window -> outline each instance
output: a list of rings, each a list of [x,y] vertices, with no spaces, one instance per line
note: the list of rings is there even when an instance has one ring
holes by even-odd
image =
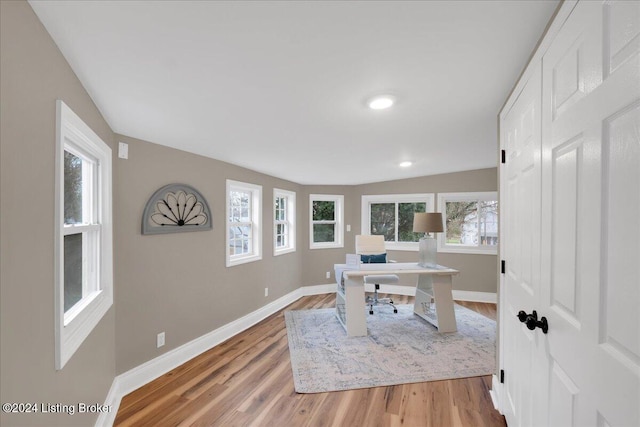
[[[385,236],[385,245],[387,250],[418,250],[418,241],[425,233],[413,233],[413,217],[415,212],[433,212],[434,200],[434,194],[425,194],[366,195],[362,196],[362,227],[361,234],[381,235]]]
[[[497,254],[498,234],[498,211],[497,192],[474,192],[472,193],[442,193],[438,195],[438,206],[445,220],[445,233],[438,233],[438,252],[446,252],[492,254]]]
[[[262,259],[261,242],[262,217],[261,213],[262,197],[262,186],[227,180],[227,219],[228,225],[226,266],[228,267]]]
[[[310,249],[331,248],[339,248],[343,247],[343,229],[344,215],[343,210],[344,196],[340,195],[322,195],[312,194],[310,197]]]
[[[55,184],[56,198],[56,247],[54,255],[56,262],[55,312],[56,352],[56,369],[62,369],[67,362],[107,311],[113,302],[112,280],[113,276],[111,206],[112,202],[111,183],[112,177],[111,150],[63,101],[57,101],[56,170]]]
[[[277,189],[274,189],[274,256],[283,254],[295,251],[295,237],[296,239],[295,229],[296,219],[295,214],[296,196],[295,192]]]

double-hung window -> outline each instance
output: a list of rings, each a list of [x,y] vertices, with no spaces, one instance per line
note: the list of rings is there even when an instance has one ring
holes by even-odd
[[[497,254],[498,234],[498,205],[496,192],[467,192],[465,193],[439,193],[438,198],[438,206],[443,215],[445,223],[445,233],[438,233],[438,252],[489,254]]]
[[[344,199],[344,195],[328,195],[310,194],[310,249],[335,248],[339,248],[343,247],[343,230],[344,214],[343,209]]]
[[[294,192],[278,189],[274,189],[274,255],[280,255],[295,251],[295,243],[296,236],[295,232],[296,222],[296,193]]]
[[[57,101],[56,175],[56,222],[57,226],[55,255],[56,263],[55,313],[56,351],[56,369],[62,369],[67,362],[113,303],[112,285],[113,271],[112,251],[111,172],[111,150],[63,101]]]
[[[362,195],[361,217],[361,233],[369,235],[383,235],[385,239],[385,246],[387,250],[401,250],[418,251],[418,240],[425,234],[413,232],[413,218],[415,213],[433,212],[434,204],[434,196],[431,192],[421,194]]]
[[[261,241],[262,223],[261,207],[262,203],[262,186],[235,181],[227,180],[226,190],[227,200],[227,238],[226,263],[227,267],[254,261],[262,259]]]

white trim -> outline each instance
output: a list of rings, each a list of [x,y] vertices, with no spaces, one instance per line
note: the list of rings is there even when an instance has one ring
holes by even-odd
[[[308,286],[304,286],[300,288],[302,291],[302,296],[321,295],[319,294],[335,293],[337,290],[337,283],[332,283],[330,284],[318,285]]]
[[[305,296],[334,293],[337,287],[336,283],[319,285],[303,286],[264,306],[242,317],[151,360],[144,363],[116,377],[113,382],[105,401],[105,405],[109,405],[111,409],[106,413],[101,413],[95,425],[99,427],[111,426],[115,419],[122,397],[126,395],[192,359],[238,334]],[[401,295],[415,295],[415,286],[391,285],[381,285],[380,292]],[[491,293],[464,291],[465,295],[484,294],[488,295]],[[482,301],[477,298],[468,301]],[[461,297],[453,299],[463,300]],[[458,292],[454,290],[454,295]]]
[[[471,302],[475,302],[490,303],[497,304],[497,294],[490,292],[469,291],[459,290],[452,290],[453,299],[455,300]]]
[[[226,181],[226,202],[225,225],[225,239],[226,267],[230,267],[246,263],[257,261],[262,259],[262,186],[228,179]],[[231,255],[230,250],[229,232],[230,206],[230,190],[250,192],[251,196],[251,239],[252,251],[247,254]]]
[[[412,194],[397,194],[375,195],[362,195],[361,200],[361,235],[370,235],[370,220],[371,216],[370,209],[371,202],[380,203],[415,203],[426,202],[426,212],[435,212],[435,197],[434,193],[414,193]],[[387,251],[391,250],[410,251],[418,252],[418,242],[389,242],[385,241],[385,247]]]
[[[296,214],[297,216],[296,193],[292,191],[285,190],[277,188],[273,188],[273,204],[274,202],[273,211],[274,214],[273,219],[274,223],[273,230],[273,255],[277,256],[296,251]],[[283,248],[279,248],[276,246],[277,232],[275,213],[275,199],[278,197],[282,197],[287,200],[286,211],[286,221],[289,225],[288,230],[288,237],[289,245]]]
[[[109,427],[113,426],[121,400],[127,393],[122,392],[117,376],[113,381],[104,403],[109,409],[107,412],[100,412],[96,421],[95,427]]]
[[[500,408],[500,401],[503,391],[504,387],[499,381],[498,377],[494,374],[492,377],[492,387],[489,391],[490,396],[494,407],[500,414],[503,414]]]
[[[340,248],[344,247],[344,195],[309,194],[309,237],[310,249],[317,249]],[[316,243],[314,242],[313,201],[333,201],[335,204],[334,216],[335,215],[334,221],[328,221],[325,223],[331,223],[335,224],[334,235],[334,242],[324,242]],[[315,223],[321,223],[323,222],[317,221]]]
[[[54,275],[55,287],[54,294],[55,370],[61,370],[113,304],[112,184],[112,153],[110,147],[94,132],[62,100],[56,100],[56,121],[55,182],[54,186],[55,196]],[[88,209],[93,211],[93,225],[77,226],[77,232],[92,230],[100,234],[98,246],[95,253],[98,261],[94,267],[97,271],[97,281],[93,287],[94,292],[84,297],[77,308],[65,318],[64,301],[64,235],[74,233],[74,227],[64,227],[64,151],[69,145],[94,159],[95,180],[95,203]]]

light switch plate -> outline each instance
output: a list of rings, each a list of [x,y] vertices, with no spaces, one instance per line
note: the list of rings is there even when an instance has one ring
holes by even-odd
[[[128,144],[126,143],[120,142],[118,148],[118,154],[119,158],[126,159],[128,159]]]

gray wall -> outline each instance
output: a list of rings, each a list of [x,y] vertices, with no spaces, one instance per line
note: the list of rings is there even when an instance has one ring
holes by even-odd
[[[333,283],[333,264],[344,262],[345,254],[355,251],[355,235],[360,233],[361,195],[366,194],[472,191],[495,191],[497,185],[495,168],[357,186],[303,186],[226,163],[128,137],[117,135],[117,141],[129,143],[129,160],[117,159],[114,165],[114,187],[118,200],[115,216],[118,224],[115,231],[115,283],[117,372],[122,373],[255,310],[301,286]],[[263,185],[263,259],[259,261],[227,268],[225,264],[225,216],[226,178]],[[208,200],[213,216],[213,231],[144,236],[140,233],[140,222],[145,203],[159,187],[176,182],[192,185]],[[344,232],[345,247],[337,249],[309,249],[309,194],[337,194],[345,196],[345,224],[351,224],[351,232]],[[461,273],[454,279],[454,289],[496,293],[496,255],[439,254],[439,263],[459,269]],[[297,252],[274,257],[272,245],[273,222],[272,201],[274,187],[297,192]],[[393,251],[390,256],[397,261],[416,261],[417,252]],[[165,331],[167,345],[157,350],[155,340],[157,333]],[[264,297],[264,287],[269,287],[269,297]],[[326,272],[331,272],[331,279],[326,279]]]
[[[115,376],[253,311],[301,286],[332,283],[332,265],[343,261],[346,253],[354,252],[354,240],[360,229],[360,199],[363,194],[472,191],[491,191],[497,188],[496,168],[357,186],[303,186],[211,159],[114,134],[27,3],[1,1],[0,6],[2,55],[0,69],[1,108],[0,183],[0,251],[0,333],[1,402],[102,403]],[[114,151],[114,305],[61,372],[54,369],[53,282],[55,99],[63,99]],[[226,268],[225,263],[225,186],[226,178],[263,185],[263,261]],[[141,215],[148,198],[161,186],[177,182],[193,185],[207,198],[213,213],[213,230],[180,234],[142,236],[140,230]],[[351,224],[351,232],[345,232],[345,247],[340,249],[309,250],[309,194],[343,194],[345,198],[345,224]],[[274,187],[297,192],[297,252],[274,257],[272,246],[272,196]],[[488,255],[439,254],[439,262],[462,270],[454,284],[455,289],[496,292],[497,257]],[[10,415],[0,414],[1,425],[92,425],[95,415]],[[129,143],[129,160],[118,159],[115,150],[118,140]],[[390,254],[398,261],[414,261],[417,253],[396,251]],[[166,332],[166,345],[159,350],[154,343],[157,332]],[[264,287],[269,287],[269,297],[264,297]]]
[[[302,250],[273,257],[273,187],[296,192],[299,211],[304,201],[300,185],[208,158],[118,135],[118,141],[129,143],[129,160],[117,159],[114,165],[114,188],[119,200],[114,215],[118,225],[115,230],[115,283],[117,371],[121,373],[245,315],[298,288],[302,269]],[[225,234],[226,178],[262,186],[263,209],[262,260],[226,268],[225,263]],[[141,236],[141,219],[145,203],[158,188],[171,183],[184,183],[195,187],[208,201],[213,217],[213,230],[197,232]],[[156,349],[156,334],[166,332],[166,346]],[[301,247],[303,239],[297,232],[297,248]],[[269,297],[264,296],[264,287],[269,287]]]
[[[358,187],[358,195],[392,194],[397,192],[410,193],[435,193],[436,211],[442,211],[441,207],[437,206],[437,193],[456,192],[497,191],[498,187],[497,174],[497,167],[477,170],[427,176],[416,178],[363,185]],[[438,253],[437,257],[438,263],[454,268],[461,272],[453,278],[453,288],[457,290],[497,293],[497,255]],[[402,262],[416,261],[418,253],[405,251],[391,251],[390,256],[397,261]],[[358,221],[358,231],[360,228],[360,221]]]
[[[1,1],[0,6],[0,49],[2,53],[0,65],[0,207],[0,283],[0,402],[42,402],[68,404],[104,402],[115,375],[115,310],[111,308],[62,371],[55,371],[54,364],[54,162],[56,123],[56,99],[62,99],[108,144],[112,146],[114,137],[110,129],[29,5],[23,1]],[[0,424],[4,426],[93,425],[97,415],[33,414],[17,415],[0,413]]]
[[[305,239],[302,284],[306,286],[329,283],[334,280],[332,268],[334,263],[344,262],[346,253],[353,253],[355,249],[355,235],[360,234],[361,226],[361,195],[425,193],[436,193],[437,204],[437,193],[454,192],[497,191],[498,184],[496,167],[478,170],[460,172],[353,186],[306,186],[306,205],[302,213],[306,219],[301,225]],[[345,194],[345,224],[351,224],[351,232],[345,232],[345,247],[341,249],[309,250],[309,215],[308,211],[309,195],[314,193],[327,194]],[[438,253],[438,263],[460,270],[460,274],[454,278],[453,288],[458,290],[496,293],[497,289],[497,255],[489,255]],[[400,262],[413,262],[417,260],[417,252],[405,251],[389,251],[390,258]],[[332,280],[326,280],[326,271],[332,271]]]

